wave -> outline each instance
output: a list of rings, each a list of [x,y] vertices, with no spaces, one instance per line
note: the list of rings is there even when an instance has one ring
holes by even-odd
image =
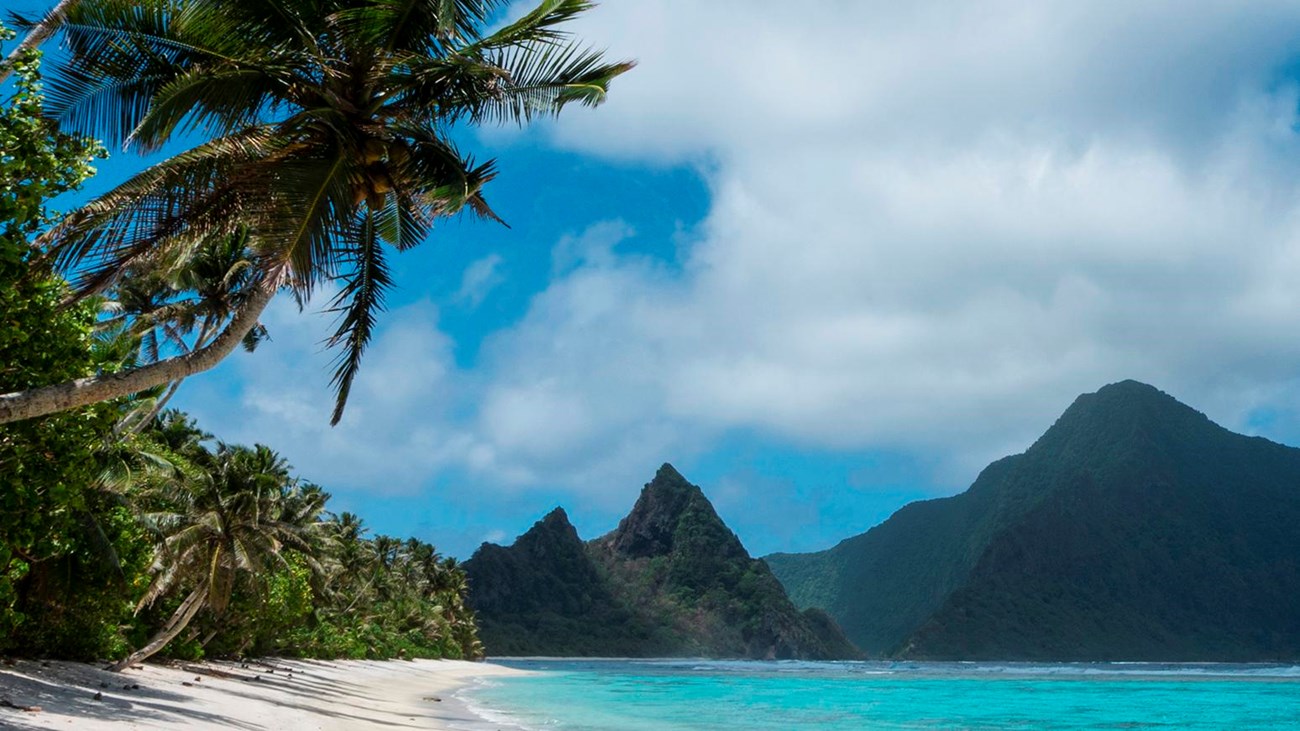
[[[513,729],[519,731],[533,731],[532,727],[524,724],[510,712],[479,703],[476,698],[477,692],[487,689],[499,688],[502,684],[489,678],[473,678],[471,682],[452,693],[452,697],[471,715],[484,722],[466,727],[462,731],[484,731],[506,729]]]
[[[1292,664],[1275,664],[1123,662],[1081,662],[1059,663],[950,661],[808,661],[794,660],[774,661],[686,659],[675,658],[629,659],[600,658],[602,659],[523,661],[510,664],[542,670],[622,669],[629,672],[711,674],[837,676],[899,676],[976,677],[986,676],[1063,677],[1145,677],[1242,679],[1300,679],[1300,666]]]

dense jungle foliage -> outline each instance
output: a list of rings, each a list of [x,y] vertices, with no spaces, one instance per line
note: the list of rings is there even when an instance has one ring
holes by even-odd
[[[327,492],[292,475],[289,465],[269,447],[225,444],[204,433],[190,417],[164,407],[176,383],[123,399],[0,426],[0,654],[87,659],[140,659],[156,652],[175,657],[266,655],[366,658],[481,657],[473,614],[464,607],[465,575],[456,562],[422,541],[369,534],[357,515],[330,513]],[[45,202],[82,184],[103,149],[90,139],[64,134],[43,117],[38,51],[30,51],[14,67],[12,94],[0,110],[0,393],[116,371],[166,350],[168,339],[221,318],[238,280],[240,246],[219,240],[180,277],[132,277],[100,296],[67,304],[68,285],[53,272],[33,237],[56,219]],[[138,316],[128,328],[120,315],[128,309]]]

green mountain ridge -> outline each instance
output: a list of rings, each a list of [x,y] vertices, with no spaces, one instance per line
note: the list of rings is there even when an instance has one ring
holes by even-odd
[[[561,508],[556,508],[507,548],[485,542],[464,566],[471,589],[469,604],[476,611],[482,639],[494,655],[520,656],[531,655],[625,656],[666,651],[672,646],[671,638],[663,636],[662,629],[631,608],[613,590]]]
[[[552,512],[507,548],[485,543],[464,566],[470,585],[469,602],[479,617],[481,639],[491,655],[610,656],[700,656],[724,658],[821,659],[851,658],[859,655],[828,615],[817,609],[798,611],[764,561],[752,558],[719,517],[703,493],[666,463],[643,489],[633,509],[613,532],[584,544],[561,508]]]
[[[1127,380],[1079,397],[1051,428],[1024,453],[993,462],[961,495],[910,504],[871,530],[817,554],[776,554],[766,559],[798,606],[825,608],[867,653],[933,659],[1062,660],[1266,660],[1300,658],[1300,450],[1231,432],[1151,386]]]

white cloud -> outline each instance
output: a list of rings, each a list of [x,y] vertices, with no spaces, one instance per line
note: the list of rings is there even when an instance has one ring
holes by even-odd
[[[282,429],[320,447],[322,466],[333,472],[408,487],[451,465],[468,469],[489,485],[529,486],[558,480],[594,494],[634,490],[658,461],[708,449],[716,436],[738,428],[817,448],[889,448],[946,455],[953,482],[968,479],[985,460],[1024,448],[1076,394],[1122,378],[1146,379],[1237,427],[1260,405],[1300,414],[1300,154],[1294,81],[1281,74],[1300,40],[1300,6],[1293,2],[824,2],[792,7],[769,0],[608,1],[580,23],[579,34],[641,61],[597,111],[568,113],[546,133],[553,143],[588,153],[657,164],[700,163],[712,195],[709,215],[673,266],[618,250],[636,232],[618,220],[580,222],[553,250],[553,281],[519,322],[490,336],[473,372],[456,371],[434,308],[426,303],[388,314],[343,426],[327,429],[324,378],[308,383],[297,360],[321,335],[296,340],[244,372],[248,428]],[[475,303],[496,283],[501,260],[493,255],[466,269],[461,297]]]
[[[491,291],[506,280],[499,269],[504,259],[498,254],[492,253],[469,264],[464,271],[460,288],[453,297],[453,301],[464,304],[473,310],[481,305]]]
[[[449,466],[460,464],[473,447],[473,437],[457,430],[453,417],[466,393],[462,375],[454,370],[450,340],[438,330],[438,309],[425,300],[387,312],[357,377],[343,421],[335,428],[328,425],[334,402],[328,381],[332,353],[322,349],[331,321],[316,312],[300,313],[288,297],[277,298],[263,318],[273,338],[251,356],[238,354],[222,365],[220,372],[240,385],[233,396],[218,392],[219,379],[196,379],[185,388],[185,407],[197,413],[204,428],[231,442],[270,444],[287,456],[303,476],[333,487],[409,494],[427,485],[430,476]],[[327,301],[329,292],[318,295],[318,301]]]
[[[1025,446],[1075,394],[1128,376],[1152,381],[1238,427],[1267,392],[1275,403],[1300,371],[1300,270],[1300,172],[1294,83],[1281,74],[1300,38],[1300,6],[1290,2],[1262,3],[824,3],[802,6],[796,15],[774,2],[664,2],[605,3],[579,28],[582,37],[608,39],[612,54],[639,57],[640,67],[617,81],[605,108],[559,121],[549,133],[558,144],[592,153],[659,163],[706,159],[713,206],[679,277],[636,260],[603,255],[557,280],[521,325],[499,336],[493,386],[520,403],[563,391],[583,429],[558,428],[553,439],[512,456],[526,463],[549,453],[577,460],[590,434],[619,434],[644,419],[691,431],[677,443],[735,428],[757,429],[797,443],[844,448],[894,447],[948,453],[957,472]],[[511,423],[497,412],[493,428]]]
[[[563,236],[553,248],[551,256],[553,278],[570,273],[579,266],[598,268],[608,267],[616,263],[615,246],[635,234],[634,230],[622,220],[610,220],[593,224],[580,234],[571,234]]]
[[[566,115],[558,129],[562,140],[573,147],[641,158],[707,153],[724,155],[786,150],[818,138],[876,150],[961,147],[992,132],[1074,136],[1066,142],[1085,143],[1096,134],[1117,134],[1188,146],[1217,131],[1224,120],[1223,105],[1250,86],[1267,85],[1278,61],[1294,49],[1297,7],[1288,0],[1243,3],[1221,0],[1189,4],[1171,1],[1103,2],[998,0],[975,4],[944,0],[901,3],[878,0],[806,3],[795,13],[777,0],[659,0],[651,2],[606,2],[576,25],[579,34],[608,46],[613,56],[637,58],[640,67],[619,80],[605,107],[585,115]]]

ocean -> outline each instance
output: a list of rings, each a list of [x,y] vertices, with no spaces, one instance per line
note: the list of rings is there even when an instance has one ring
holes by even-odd
[[[782,730],[957,729],[1300,729],[1300,666],[1273,665],[1107,663],[1033,664],[882,662],[761,662],[669,660],[540,660],[494,661],[534,672],[523,677],[493,678],[461,691],[461,699],[499,728],[568,731]]]

